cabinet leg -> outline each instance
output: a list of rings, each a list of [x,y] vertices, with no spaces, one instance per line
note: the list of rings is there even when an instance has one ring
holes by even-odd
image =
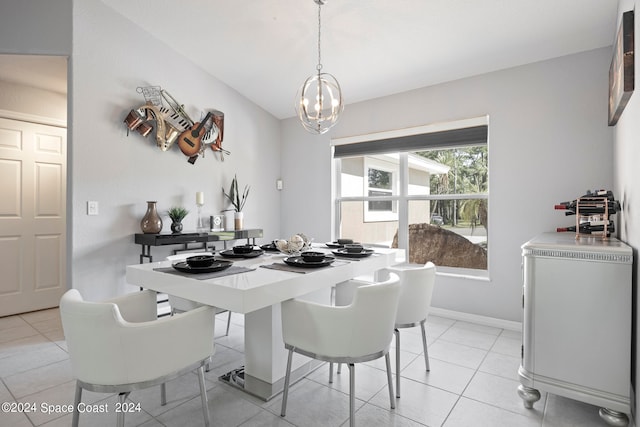
[[[527,409],[533,409],[533,404],[539,400],[541,396],[539,391],[535,389],[521,385],[519,385],[517,390],[520,397],[523,401],[524,407]]]
[[[600,416],[608,425],[616,427],[626,427],[628,424],[628,418],[626,414],[621,412],[616,411],[606,408],[602,408],[598,411]]]

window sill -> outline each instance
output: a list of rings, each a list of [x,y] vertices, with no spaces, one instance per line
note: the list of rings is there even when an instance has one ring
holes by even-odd
[[[485,282],[490,282],[489,272],[486,270],[469,269],[448,267],[437,267],[436,274],[438,276],[449,277],[459,279],[471,280]]]
[[[483,270],[459,268],[439,266],[436,266],[436,276],[447,277],[486,282],[490,282],[489,272],[487,270]],[[422,264],[416,264],[405,262],[394,265],[394,268],[405,269],[417,268],[422,266]]]

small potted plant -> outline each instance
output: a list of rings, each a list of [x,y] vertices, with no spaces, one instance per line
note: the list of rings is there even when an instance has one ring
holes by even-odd
[[[242,195],[238,189],[237,177],[235,174],[228,193],[223,188],[222,190],[225,197],[230,201],[233,206],[233,209],[228,209],[225,211],[235,210],[234,221],[236,230],[242,229],[243,225],[243,213],[242,211],[245,204],[250,190],[250,186],[245,185]]]
[[[189,212],[189,211],[183,207],[177,207],[175,206],[170,208],[167,212],[168,215],[172,221],[171,229],[173,233],[179,233],[182,231],[183,227],[182,221],[186,216]]]

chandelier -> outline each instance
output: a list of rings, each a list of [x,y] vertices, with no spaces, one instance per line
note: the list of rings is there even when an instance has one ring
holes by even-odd
[[[322,72],[321,53],[321,6],[325,4],[327,0],[313,0],[318,6],[318,63],[316,69],[316,73],[307,78],[299,90],[296,99],[295,105],[297,114],[303,127],[309,132],[317,134],[324,134],[335,125],[344,108],[342,92],[339,84],[335,77],[331,74]]]

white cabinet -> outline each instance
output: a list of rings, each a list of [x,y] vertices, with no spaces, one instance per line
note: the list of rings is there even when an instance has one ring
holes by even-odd
[[[522,246],[523,266],[523,331],[522,358],[519,374],[521,384],[518,391],[528,409],[540,398],[540,390],[585,402],[602,407],[600,414],[611,425],[627,425],[626,415],[630,413],[630,398],[632,274],[632,249],[615,238],[608,239],[577,237],[572,233],[543,233]]]

